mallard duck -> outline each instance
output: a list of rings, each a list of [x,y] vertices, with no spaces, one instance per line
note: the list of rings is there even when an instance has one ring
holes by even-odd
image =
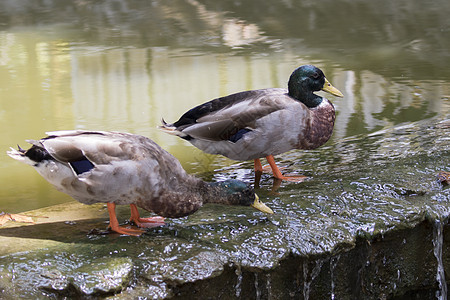
[[[266,158],[272,170],[274,177],[281,180],[300,181],[305,176],[291,177],[283,176],[276,164],[273,156],[295,149],[314,149],[326,143],[332,134],[335,118],[335,110],[333,104],[325,98],[313,93],[322,90],[338,97],[343,97],[342,93],[330,84],[320,69],[312,65],[302,65],[291,74],[288,84],[288,89],[273,88],[245,91],[212,100],[193,108],[182,115],[179,120],[171,124],[166,123],[162,118],[162,125],[158,127],[169,134],[176,135],[188,141],[206,153],[223,155],[231,159],[241,161],[254,159],[255,171],[263,172],[260,158]]]
[[[119,225],[115,212],[116,205],[131,205],[131,221],[141,227],[146,227],[147,223],[164,224],[164,217],[182,217],[193,213],[206,203],[251,206],[266,213],[274,212],[261,202],[250,186],[238,180],[230,180],[222,182],[207,183],[185,172],[178,160],[147,137],[125,133],[96,131],[60,131],[47,133],[48,137],[38,140],[28,140],[32,147],[27,150],[21,148],[7,152],[9,156],[32,166],[49,182],[59,190],[69,195],[81,203],[88,204],[106,202],[110,218],[110,228],[115,232],[128,235],[139,235],[144,232],[139,229],[126,228]],[[137,207],[151,211],[162,217],[144,218],[140,217]]]

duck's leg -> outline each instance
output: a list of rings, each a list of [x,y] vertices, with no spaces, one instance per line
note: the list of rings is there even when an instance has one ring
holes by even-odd
[[[269,173],[273,172],[271,166],[269,165],[262,166],[260,159],[254,159],[254,166],[255,174],[258,173],[262,174],[263,173]],[[283,169],[283,167],[280,167],[280,169]]]
[[[266,157],[266,158],[272,170],[273,174],[273,176],[277,179],[284,180],[292,182],[298,182],[296,183],[302,182],[308,177],[301,175],[294,175],[284,176],[279,169],[276,164],[274,159],[273,155],[270,155]]]
[[[258,172],[262,173],[263,172],[263,168],[259,158],[255,158],[257,159],[254,159],[254,167],[255,173]]]
[[[255,176],[255,180],[254,184],[255,188],[259,188],[259,184],[261,179],[261,176],[263,172],[263,168],[262,166],[259,158],[255,159],[254,160],[254,166]]]
[[[110,219],[110,223],[109,228],[110,226],[111,230],[121,234],[137,236],[141,235],[144,231],[137,229],[126,228],[119,226],[115,211],[116,204],[114,203],[107,203],[107,206]]]
[[[141,218],[138,210],[136,205],[134,204],[130,204],[131,212],[131,216],[130,221],[134,222],[137,226],[142,227],[153,227],[165,225],[164,218],[159,216],[155,217],[145,218]]]

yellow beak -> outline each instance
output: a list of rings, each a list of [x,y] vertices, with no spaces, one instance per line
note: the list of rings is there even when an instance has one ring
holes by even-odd
[[[261,211],[262,212],[270,214],[271,214],[275,213],[267,206],[262,202],[260,201],[258,196],[255,193],[255,200],[253,204],[251,204],[252,207]]]
[[[322,90],[331,94],[338,97],[342,97],[344,96],[338,89],[331,85],[331,84],[325,77],[325,83],[323,87],[322,86]]]

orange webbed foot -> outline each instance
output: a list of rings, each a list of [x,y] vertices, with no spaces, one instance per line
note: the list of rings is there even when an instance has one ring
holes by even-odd
[[[292,182],[299,183],[304,181],[307,177],[302,175],[289,175],[291,174],[283,175],[280,170],[284,168],[278,168],[272,155],[266,157],[266,158],[273,173],[273,176],[277,179]],[[265,167],[261,168],[264,169],[264,168]]]
[[[138,229],[126,228],[122,226],[109,226],[110,230],[111,230],[117,233],[126,235],[139,236],[145,232],[145,231]]]
[[[145,232],[145,231],[138,229],[127,228],[120,226],[119,225],[115,212],[116,203],[107,203],[108,212],[110,217],[110,223],[109,227],[111,230],[120,234],[138,236]]]
[[[130,221],[135,223],[138,227],[147,228],[149,228],[161,226],[165,225],[165,221],[164,223],[165,218],[159,216],[147,218],[141,218],[138,210],[136,205],[134,204],[130,204],[131,212],[131,216]]]
[[[304,181],[309,177],[301,175],[285,174],[287,175],[282,175],[281,178],[275,177],[277,179],[290,182],[299,183],[303,182]]]
[[[157,217],[144,218],[134,219],[130,218],[130,221],[134,223],[139,227],[144,228],[151,228],[165,225],[164,218],[162,217],[157,216]]]

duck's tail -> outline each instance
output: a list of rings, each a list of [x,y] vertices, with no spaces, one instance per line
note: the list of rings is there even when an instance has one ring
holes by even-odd
[[[186,138],[188,135],[180,131],[172,124],[167,123],[162,117],[161,122],[162,124],[158,126],[158,129],[162,130],[164,132],[169,134],[178,136],[182,138]]]
[[[11,151],[7,151],[7,155],[16,160],[20,161],[29,165],[33,166],[37,163],[25,155],[26,151],[19,146],[18,145],[18,150],[15,149],[11,147],[10,150]]]

